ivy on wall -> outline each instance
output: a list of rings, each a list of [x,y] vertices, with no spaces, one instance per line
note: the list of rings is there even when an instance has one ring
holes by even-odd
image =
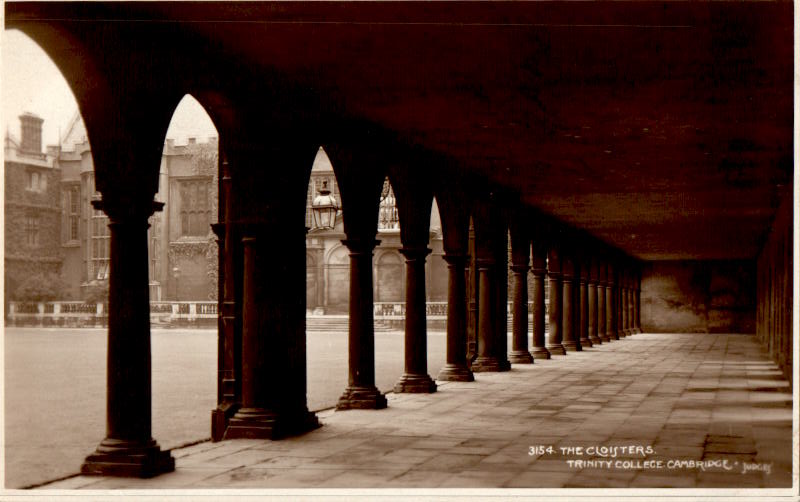
[[[213,300],[217,300],[218,283],[218,246],[216,240],[216,236],[212,234],[205,240],[180,241],[170,243],[168,251],[168,258],[170,263],[174,264],[186,260],[191,260],[201,256],[205,260],[206,268],[206,272],[209,282],[209,290],[208,299]]]
[[[209,284],[208,300],[217,300],[218,286],[218,247],[215,235],[209,226],[208,233],[205,240],[192,240],[173,242],[169,244],[168,255],[170,263],[175,263],[180,260],[204,257],[206,273]],[[219,183],[218,144],[209,142],[191,145],[191,166],[193,175],[210,177],[209,195],[212,221],[217,221],[219,212],[219,198],[218,189]]]

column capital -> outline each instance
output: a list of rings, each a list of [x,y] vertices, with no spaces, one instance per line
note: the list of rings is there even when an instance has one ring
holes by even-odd
[[[446,253],[441,257],[450,265],[461,266],[465,265],[468,258],[467,254],[450,253]]]
[[[104,212],[109,218],[111,223],[136,223],[137,220],[146,222],[149,217],[156,212],[162,210],[166,203],[144,198],[134,201],[129,198],[115,198],[113,202],[109,199],[103,199],[90,201],[93,208]]]
[[[493,258],[476,258],[476,265],[478,269],[486,269],[494,267],[496,264],[496,260]]]
[[[528,271],[530,267],[527,265],[513,264],[509,267],[514,273],[519,274],[526,274]]]
[[[220,239],[224,239],[225,235],[226,224],[223,222],[217,222],[219,223],[214,223],[210,225],[212,230],[219,240]]]
[[[543,276],[547,274],[547,270],[546,267],[537,267],[533,266],[535,267],[531,267],[530,271],[532,275],[537,276]]]
[[[365,254],[371,255],[375,247],[380,244],[381,241],[373,238],[364,239],[357,238],[353,239],[344,239],[340,242],[347,247],[350,252],[350,256],[355,256]]]
[[[432,249],[425,247],[413,247],[405,246],[397,250],[406,258],[406,262],[413,260],[424,260],[426,256],[432,252]]]

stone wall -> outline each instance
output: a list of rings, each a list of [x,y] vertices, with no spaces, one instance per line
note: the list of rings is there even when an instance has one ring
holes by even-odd
[[[29,164],[8,161],[4,163],[4,238],[5,296],[7,300],[14,297],[14,292],[25,279],[37,273],[59,274],[61,267],[60,185],[59,183],[60,171],[44,165],[42,161],[36,160]],[[36,218],[38,225],[38,236],[36,244],[29,244],[27,240],[26,221],[30,217]],[[33,189],[27,185],[28,172],[36,172],[45,182],[43,188]]]
[[[793,302],[792,293],[793,289],[792,216],[791,197],[787,197],[780,208],[770,229],[765,243],[757,259],[757,271],[758,275],[757,294],[758,300],[756,334],[771,356],[779,365],[790,382],[792,381],[792,320]]]
[[[751,261],[659,261],[646,263],[643,268],[641,291],[641,322],[644,332],[672,332],[755,333],[755,264]]]

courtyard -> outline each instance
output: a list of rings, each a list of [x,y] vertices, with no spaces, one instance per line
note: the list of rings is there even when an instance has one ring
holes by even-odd
[[[442,382],[434,394],[389,394],[388,410],[323,411],[318,414],[324,426],[308,434],[280,441],[252,440],[206,441],[173,450],[177,470],[149,480],[74,476],[40,487],[45,489],[238,488],[399,488],[568,488],[572,487],[701,488],[790,488],[792,453],[792,394],[788,382],[752,336],[719,334],[642,334],[531,365],[514,365],[509,373],[477,373],[475,383]],[[10,485],[36,482],[25,474],[37,465],[40,479],[76,473],[82,457],[103,434],[103,332],[90,330],[72,333],[43,330],[7,330],[6,419]],[[209,331],[153,331],[154,435],[167,449],[208,436],[208,411],[213,405],[214,333]],[[309,334],[309,401],[311,410],[331,405],[340,394],[345,370],[345,334]],[[377,386],[386,391],[399,373],[402,336],[396,334],[376,335]],[[443,335],[429,334],[429,371],[434,377],[442,360]],[[84,414],[64,419],[70,405]],[[20,436],[23,422],[38,433]],[[37,454],[60,462],[47,468]],[[22,357],[36,345],[39,353]]]
[[[82,461],[105,435],[106,329],[6,328],[5,332],[5,485],[9,488],[19,488],[41,483],[78,472]],[[216,406],[217,330],[191,329],[152,329],[153,407],[153,436],[167,449],[210,438],[210,411]],[[347,332],[312,333],[308,335],[308,404],[310,411],[333,407],[347,384]],[[403,371],[403,332],[376,333],[376,384],[383,391],[390,391]],[[431,332],[428,337],[428,361],[430,374],[435,377],[445,360],[445,338],[443,332]]]

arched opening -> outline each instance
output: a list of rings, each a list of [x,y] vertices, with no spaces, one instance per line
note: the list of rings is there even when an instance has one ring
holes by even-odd
[[[154,200],[164,203],[163,209],[150,216],[148,235],[152,362],[152,433],[164,448],[173,448],[208,436],[208,412],[216,406],[218,254],[217,237],[210,226],[219,220],[219,143],[217,129],[205,108],[191,94],[186,94],[177,105],[166,133],[159,171],[158,191]]]
[[[341,198],[338,182],[330,160],[323,148],[320,146],[311,169],[306,200],[306,214],[305,218],[307,231],[306,246],[307,310],[310,315],[319,316],[328,314],[347,315],[349,285],[348,262],[346,248],[342,248],[341,241],[344,237],[341,207]],[[326,208],[321,209],[317,206],[323,195],[328,198]]]
[[[19,30],[2,30],[3,62],[2,124],[4,131],[4,221],[5,383],[5,485],[9,488],[23,487],[76,472],[85,456],[102,439],[106,404],[103,399],[86,400],[85,396],[105,396],[105,332],[94,327],[103,325],[103,306],[108,296],[101,279],[107,274],[108,252],[106,226],[94,215],[91,202],[95,192],[90,144],[73,90],[61,70],[37,42]],[[67,331],[63,328],[80,322],[83,327]],[[53,427],[53,417],[59,417],[60,427]]]
[[[150,270],[151,300],[192,301],[214,301],[217,296],[217,251],[216,238],[210,226],[217,221],[219,210],[219,146],[217,130],[207,112],[195,98],[188,94],[181,99],[175,110],[167,132],[159,175],[159,189],[155,199],[164,203],[164,209],[150,217]]]

